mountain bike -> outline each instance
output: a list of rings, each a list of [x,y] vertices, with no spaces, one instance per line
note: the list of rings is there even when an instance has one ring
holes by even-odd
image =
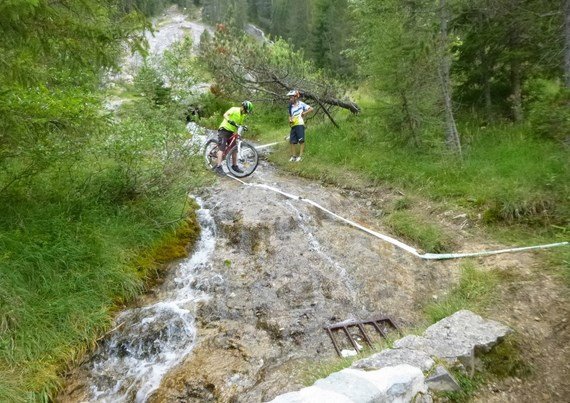
[[[238,126],[238,130],[230,136],[226,150],[222,153],[222,158],[225,159],[228,171],[235,177],[245,177],[251,175],[257,167],[259,162],[259,156],[257,151],[254,146],[247,142],[242,140],[243,133],[247,130],[247,126]],[[217,164],[218,140],[212,138],[205,143],[204,150],[204,155],[206,166],[210,169],[215,168]],[[236,165],[242,172],[236,172],[232,167],[234,153],[236,157]]]

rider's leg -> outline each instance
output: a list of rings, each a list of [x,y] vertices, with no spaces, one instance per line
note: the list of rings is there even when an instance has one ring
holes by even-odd
[[[299,126],[293,126],[291,129],[291,133],[289,138],[289,142],[291,145],[291,158],[289,158],[289,161],[294,162],[297,158],[297,143],[299,143],[299,139],[297,136],[297,127]]]
[[[294,158],[296,155],[296,144],[291,143],[290,146],[291,157]]]
[[[296,126],[297,131],[297,135],[299,146],[299,153],[297,159],[297,161],[301,161],[305,146],[305,129],[304,125],[298,125],[300,126]]]
[[[232,153],[232,170],[236,173],[241,173],[245,172],[237,165],[237,149],[236,151]]]
[[[218,132],[218,142],[217,163],[217,167],[222,167],[223,153],[226,150],[227,144],[229,138],[232,134],[231,132],[224,129],[219,129]]]
[[[290,144],[290,154],[291,156],[289,160],[290,162],[295,161],[296,157],[296,145],[298,141],[298,140],[296,136],[296,132],[295,127],[292,127],[290,131],[290,140],[289,138]]]
[[[223,151],[219,150],[217,152],[217,162],[216,166],[220,166],[222,165],[222,161]]]

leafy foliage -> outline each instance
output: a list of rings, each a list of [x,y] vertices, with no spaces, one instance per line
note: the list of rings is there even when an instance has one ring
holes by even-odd
[[[529,120],[534,132],[544,138],[551,139],[567,145],[570,138],[570,89],[566,88],[560,88],[559,84],[541,80],[536,80],[529,83],[529,92],[535,95],[530,101]]]
[[[356,15],[357,46],[350,53],[358,62],[361,67],[361,73],[374,90],[383,94],[386,101],[382,107],[384,116],[392,129],[407,143],[419,146],[425,139],[421,136],[431,132],[427,128],[441,125],[440,115],[442,110],[438,80],[435,41],[436,26],[432,3],[418,1],[406,2],[394,1],[378,2],[371,0],[365,0],[354,4],[353,11]]]
[[[457,58],[454,69],[458,78],[457,83],[460,95],[466,104],[475,105],[485,110],[487,120],[492,121],[498,113],[512,116],[517,86],[534,76],[553,78],[561,74],[561,56],[563,47],[562,20],[563,15],[559,1],[550,1],[527,0],[522,1],[506,0],[495,1],[478,0],[462,3],[458,8],[452,24],[462,36],[455,49]]]
[[[309,43],[300,47],[309,50],[308,53],[318,67],[323,68],[337,76],[349,79],[353,77],[356,71],[356,65],[349,59],[347,49],[350,49],[350,39],[353,33],[355,23],[354,14],[347,12],[349,8],[349,0],[320,0],[316,2],[314,22],[311,35],[305,40]]]
[[[149,17],[156,16],[166,8],[172,4],[175,4],[182,8],[188,7],[192,5],[198,5],[196,0],[171,0],[167,1],[161,0],[120,0],[120,6],[124,13],[128,13],[134,11],[140,11],[145,15]]]
[[[0,124],[0,191],[17,181],[37,174],[59,159],[73,158],[77,150],[94,140],[98,126],[104,124],[104,120],[98,113],[98,99],[90,94],[98,84],[102,69],[113,66],[121,49],[121,41],[129,42],[136,47],[142,46],[140,32],[147,24],[136,14],[123,15],[116,12],[113,1],[96,2],[87,0],[80,2],[71,1],[49,2],[45,0],[20,0],[4,2],[0,5],[0,52],[2,60],[0,64],[0,112],[6,117]]]
[[[0,165],[3,169],[0,175],[0,191],[17,181],[35,175],[61,159],[75,160],[79,151],[90,143],[97,134],[101,120],[98,113],[99,102],[96,98],[86,95],[83,91],[71,88],[63,88],[59,90],[50,90],[44,86],[39,86],[24,92],[14,90],[6,94],[0,102],[0,112],[5,117],[0,124]]]
[[[113,199],[118,202],[131,201],[143,198],[151,198],[158,197],[188,180],[193,170],[197,169],[196,164],[192,159],[193,148],[185,145],[187,138],[183,119],[173,119],[173,107],[158,105],[152,100],[145,98],[131,107],[127,115],[110,127],[110,134],[102,144],[102,148],[98,150],[102,159],[109,158],[109,168],[113,178],[114,187],[107,190],[110,194],[114,194]]]
[[[203,16],[206,21],[213,23],[218,23],[222,22],[227,23],[235,29],[243,29],[247,22],[247,11],[248,9],[246,0],[203,0]]]
[[[199,158],[191,155],[181,107],[173,99],[185,95],[183,88],[193,80],[187,77],[189,66],[177,62],[175,54],[165,63],[164,72],[148,68],[136,78],[137,91],[146,95],[132,99],[114,116],[104,110],[99,84],[106,69],[113,66],[125,43],[141,46],[142,30],[149,25],[139,13],[122,14],[116,1],[77,1],[11,0],[0,3],[0,94],[0,206],[0,376],[0,401],[50,401],[60,381],[58,376],[68,363],[79,358],[109,324],[112,310],[117,302],[128,300],[141,291],[146,280],[153,277],[166,256],[162,251],[172,257],[181,255],[180,239],[164,235],[176,230],[186,215],[188,187],[201,181]],[[195,224],[183,229],[188,237],[196,233]],[[165,85],[163,77],[167,77],[172,87]]]
[[[136,46],[142,46],[140,31],[147,26],[138,14],[119,14],[114,7],[116,3],[112,0],[99,1],[87,0],[81,2],[65,0],[57,2],[50,2],[46,0],[20,0],[3,2],[0,6],[0,33],[3,39],[0,43],[0,51],[3,63],[0,64],[0,84],[15,83],[22,85],[45,82],[51,85],[67,80],[79,83],[94,83],[101,68],[113,66],[121,49],[121,40]],[[81,74],[77,75],[78,69],[83,70]]]
[[[451,291],[443,300],[433,303],[426,307],[425,311],[431,322],[434,323],[462,309],[467,309],[478,312],[490,305],[495,297],[495,289],[499,279],[496,273],[490,272],[483,272],[474,267],[472,263],[467,263],[462,266],[461,278],[458,286]]]
[[[221,94],[244,97],[275,103],[283,103],[286,99],[285,93],[292,89],[298,89],[304,95],[318,103],[320,107],[320,112],[326,113],[330,119],[330,111],[326,108],[330,106],[338,106],[351,109],[355,114],[359,109],[357,105],[349,101],[344,101],[337,99],[346,92],[339,82],[326,78],[322,70],[317,69],[313,64],[304,59],[303,54],[294,50],[286,41],[280,39],[274,42],[267,42],[259,43],[243,34],[239,35],[223,24],[219,24],[212,40],[201,42],[200,54],[205,63],[213,74],[219,86],[218,90]]]

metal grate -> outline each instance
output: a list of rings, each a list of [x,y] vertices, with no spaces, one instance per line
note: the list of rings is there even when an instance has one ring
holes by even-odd
[[[342,357],[341,350],[333,333],[341,331],[345,334],[353,348],[357,352],[361,349],[351,332],[352,331],[357,330],[361,337],[368,346],[372,349],[372,338],[365,332],[365,327],[372,327],[382,338],[387,338],[387,334],[390,329],[395,330],[401,334],[401,331],[392,319],[388,317],[376,317],[376,318],[365,320],[355,320],[351,319],[323,327],[329,336],[338,355]]]

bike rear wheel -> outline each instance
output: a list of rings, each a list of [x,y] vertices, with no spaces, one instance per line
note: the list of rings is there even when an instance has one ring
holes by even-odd
[[[229,172],[236,177],[245,177],[251,175],[257,167],[259,162],[259,156],[257,151],[254,146],[246,142],[242,141],[240,145],[236,145],[229,150],[226,157],[226,162]],[[233,167],[233,161],[232,154],[237,151],[236,164],[240,171],[236,171]]]
[[[207,168],[212,169],[217,166],[217,153],[219,149],[218,146],[217,140],[213,139],[209,139],[206,143],[204,147],[204,151],[203,153],[205,161]]]

